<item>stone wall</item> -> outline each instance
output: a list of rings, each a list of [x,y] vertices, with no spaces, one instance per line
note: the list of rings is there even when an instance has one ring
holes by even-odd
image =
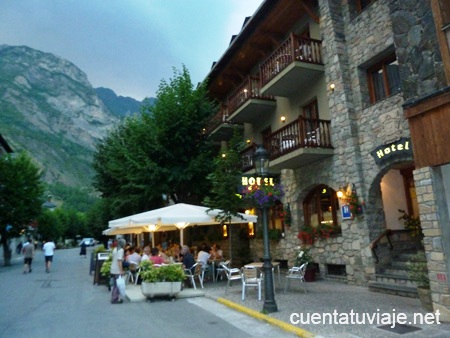
[[[414,175],[417,197],[419,204],[421,225],[424,236],[424,245],[427,258],[430,281],[430,287],[432,292],[433,308],[441,312],[441,320],[446,321],[450,321],[450,285],[448,279],[448,255],[445,251],[450,251],[448,234],[442,231],[448,227],[449,219],[446,205],[436,201],[443,200],[443,191],[438,191],[437,187],[443,186],[440,176],[440,169],[432,169],[428,167],[415,170]]]

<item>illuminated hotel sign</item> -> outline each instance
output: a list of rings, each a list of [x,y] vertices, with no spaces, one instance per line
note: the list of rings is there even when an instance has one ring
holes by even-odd
[[[271,186],[275,185],[275,178],[273,177],[257,177],[247,176],[243,176],[241,181],[242,186],[257,185],[271,185]]]
[[[394,158],[402,158],[406,156],[411,156],[413,155],[411,142],[410,138],[401,138],[400,140],[387,144],[378,147],[373,150],[371,154],[374,158],[375,162],[379,165],[388,160]]]

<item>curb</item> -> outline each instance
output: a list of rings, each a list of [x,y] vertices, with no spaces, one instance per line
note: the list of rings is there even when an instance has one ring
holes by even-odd
[[[216,301],[226,306],[246,314],[255,318],[266,322],[270,324],[278,327],[286,331],[291,332],[295,334],[300,337],[309,338],[317,337],[315,334],[282,321],[271,317],[249,308],[245,307],[233,302],[223,298],[218,297]]]

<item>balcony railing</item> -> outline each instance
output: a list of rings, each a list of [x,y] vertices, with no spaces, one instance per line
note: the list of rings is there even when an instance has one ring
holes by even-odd
[[[228,107],[224,106],[220,108],[220,109],[208,122],[208,124],[206,128],[206,132],[208,135],[212,132],[223,123],[227,123],[228,113]]]
[[[238,86],[230,95],[227,101],[229,112],[231,116],[242,104],[251,99],[263,99],[274,100],[273,96],[265,95],[261,95],[260,90],[260,82],[258,78],[248,76],[245,81]]]
[[[300,116],[297,120],[272,133],[264,139],[264,147],[269,151],[271,160],[275,159],[300,148],[332,148],[330,130],[330,121],[326,120],[317,120],[305,119]]]
[[[241,153],[242,171],[245,172],[250,170],[254,168],[253,159],[253,155],[256,149],[256,144],[254,144],[244,149]]]
[[[262,87],[272,80],[273,78],[290,64],[295,61],[316,64],[323,64],[321,48],[321,41],[304,37],[300,37],[292,33],[260,66],[261,86]]]

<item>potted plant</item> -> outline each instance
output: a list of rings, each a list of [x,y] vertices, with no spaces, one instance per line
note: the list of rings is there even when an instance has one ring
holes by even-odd
[[[431,296],[430,283],[428,272],[426,257],[424,251],[420,251],[412,257],[407,264],[409,278],[416,283],[417,287],[418,295],[421,302],[423,308],[428,311],[432,312],[433,308]]]
[[[420,238],[423,237],[420,219],[419,217],[415,217],[409,214],[404,210],[398,209],[398,210],[401,214],[401,215],[398,220],[403,220],[404,225],[405,229],[410,231],[412,237],[416,237]]]
[[[311,255],[310,254],[309,249],[302,249],[301,246],[297,246],[296,249],[296,256],[294,266],[298,267],[306,263],[308,263],[307,268],[305,274],[305,281],[307,282],[311,282],[315,281],[315,277],[316,271],[315,266],[311,263],[313,263],[313,259]]]
[[[150,299],[159,296],[167,296],[173,298],[181,291],[181,286],[182,282],[186,277],[181,265],[175,264],[163,265],[156,268],[151,261],[145,261],[140,264],[141,270],[139,274],[142,280],[141,289],[144,295],[145,296]]]

